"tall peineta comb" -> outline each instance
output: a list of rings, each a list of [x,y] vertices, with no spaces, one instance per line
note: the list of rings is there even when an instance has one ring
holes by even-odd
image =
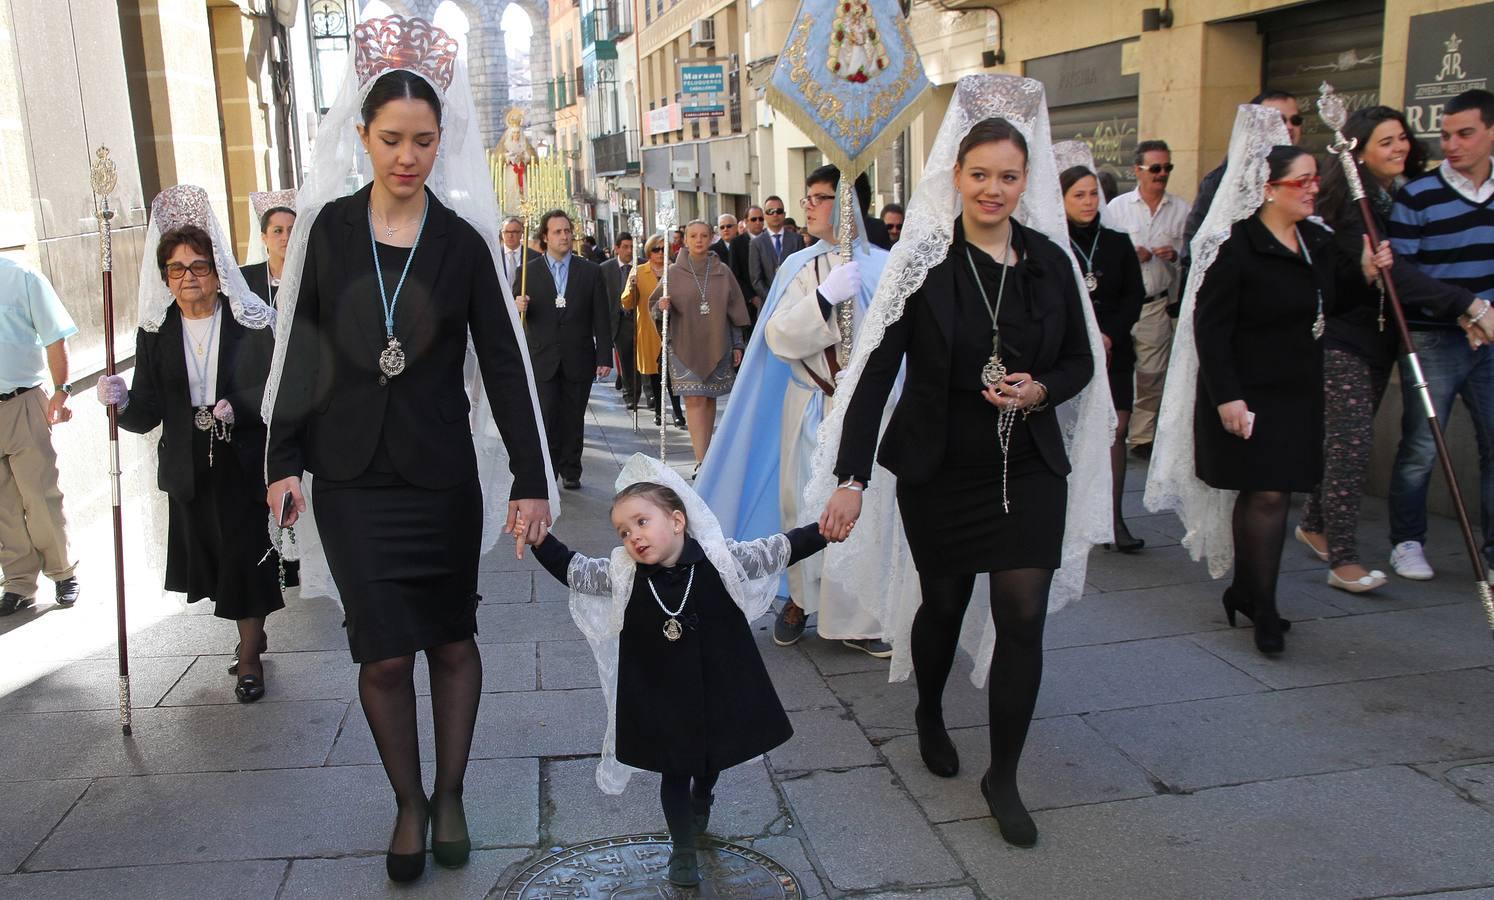
[[[457,42],[446,32],[423,19],[393,15],[389,17],[367,20],[354,28],[355,70],[360,84],[364,84],[387,71],[405,69],[417,72],[438,85],[443,92],[449,88],[453,79],[458,47]]]

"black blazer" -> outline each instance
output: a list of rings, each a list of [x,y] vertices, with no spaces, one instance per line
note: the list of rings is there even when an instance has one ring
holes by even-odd
[[[887,398],[906,356],[906,375],[902,391],[875,458],[905,484],[915,485],[932,479],[944,458],[951,375],[951,348],[958,310],[954,266],[964,239],[957,223],[955,247],[944,260],[930,270],[923,285],[908,298],[903,316],[887,328],[881,344],[873,351],[847,408],[836,467],[838,477],[869,481],[878,431]],[[1027,417],[1036,444],[1045,462],[1056,474],[1067,475],[1070,469],[1054,408],[1077,395],[1093,376],[1093,364],[1080,295],[1067,255],[1048,238],[1013,221],[1013,247],[1020,259],[1016,270],[1038,314],[1041,337],[1029,373],[1048,389],[1048,407]]]
[[[269,283],[268,264],[267,260],[240,267],[240,273],[245,279],[250,289],[265,303],[273,306]]]
[[[537,381],[545,381],[560,377],[570,381],[593,381],[598,366],[612,366],[612,326],[606,286],[599,266],[572,252],[569,262],[565,309],[556,309],[557,288],[550,271],[548,254],[538,254],[526,263],[529,301],[525,327],[531,361]]]
[[[617,257],[613,256],[600,265],[600,269],[606,294],[610,327],[609,333],[612,344],[619,344],[625,342],[631,344],[635,322],[633,311],[622,309],[621,298],[628,274],[633,270],[631,263],[625,267]]]
[[[137,330],[135,373],[127,405],[117,413],[118,426],[141,435],[160,425],[162,429],[158,444],[158,487],[174,499],[188,503],[195,495],[193,448],[195,410],[189,388],[187,363],[183,346],[183,327],[179,308],[173,302],[157,332]],[[210,398],[210,405],[225,398],[233,408],[235,421],[230,445],[247,477],[258,484],[262,477],[266,432],[259,412],[274,346],[273,329],[248,329],[232,318],[227,298],[220,296],[222,306],[215,397]]]
[[[1131,352],[1131,330],[1141,315],[1146,293],[1139,261],[1128,234],[1100,225],[1098,237],[1093,229],[1081,231],[1071,224],[1069,230],[1071,244],[1088,254],[1094,246],[1092,259],[1099,286],[1090,296],[1100,331],[1112,340],[1112,348],[1118,348],[1127,353]],[[1082,254],[1076,251],[1075,255],[1082,271],[1089,272]]]
[[[751,244],[754,237],[744,229],[731,241],[730,266],[744,297],[748,302],[749,311],[755,320],[758,308],[750,301],[757,295],[752,283],[749,266]]]
[[[1298,224],[1299,231],[1313,259],[1312,266],[1278,242],[1256,215],[1236,223],[1199,288],[1193,320],[1199,361],[1199,382],[1212,406],[1246,398],[1247,389],[1267,388],[1274,392],[1300,390],[1322,392],[1323,345],[1310,334],[1317,309],[1317,290],[1322,292],[1325,317],[1369,300],[1374,289],[1366,285],[1359,264],[1359,255],[1341,252],[1332,233],[1308,220]],[[1266,415],[1271,409],[1251,409]]]
[[[398,474],[411,484],[430,489],[452,488],[478,477],[463,372],[469,331],[514,478],[511,498],[547,498],[548,478],[522,356],[506,309],[494,299],[501,296],[499,277],[490,249],[477,231],[427,191],[429,215],[395,313],[395,332],[408,358],[405,372],[384,381],[377,364],[386,339],[367,221],[370,186],[324,207],[312,227],[281,383],[269,431],[268,481],[310,472],[330,480],[348,480],[365,473],[381,439]]]

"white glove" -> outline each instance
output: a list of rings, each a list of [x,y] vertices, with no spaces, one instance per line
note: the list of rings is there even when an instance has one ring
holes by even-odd
[[[234,424],[234,412],[230,403],[225,399],[220,399],[214,407],[212,413],[214,417],[228,425]]]
[[[842,264],[832,269],[829,275],[819,288],[820,293],[831,305],[840,303],[856,297],[861,289],[862,283],[858,265],[854,260]]]
[[[102,375],[96,385],[96,393],[98,401],[107,406],[118,405],[122,410],[128,401],[128,389],[125,381],[120,375]]]

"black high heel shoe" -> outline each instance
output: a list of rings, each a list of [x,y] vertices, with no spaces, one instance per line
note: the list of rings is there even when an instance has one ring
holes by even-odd
[[[1222,600],[1227,621],[1232,628],[1236,625],[1236,613],[1243,615],[1253,623],[1255,619],[1253,604],[1247,605],[1239,601],[1235,596],[1233,586],[1225,591]],[[1279,623],[1281,632],[1289,631],[1291,627],[1291,621],[1279,616],[1275,617]]]
[[[1284,652],[1284,644],[1282,620],[1275,616],[1262,616],[1254,620],[1254,642],[1259,652],[1268,655],[1276,655]]]
[[[242,643],[238,642],[234,649],[231,663],[227,670],[228,674],[233,675],[237,675],[240,661]],[[260,642],[259,652],[262,654],[268,651],[267,633],[262,632]]]
[[[431,820],[431,847],[432,855],[436,863],[446,868],[460,868],[466,865],[469,860],[471,848],[470,835],[466,832],[465,819],[463,815],[463,834],[459,839],[443,841],[435,838],[440,831],[436,824],[437,805],[435,795],[429,799]],[[460,808],[461,798],[458,794],[454,801]]]
[[[993,798],[990,783],[990,769],[980,779],[980,789],[1001,835],[1006,842],[1016,847],[1029,848],[1036,844],[1038,833],[1035,823],[1018,796],[1010,805],[999,805]],[[1011,789],[1015,795],[1015,786]]]
[[[1129,540],[1112,543],[1105,543],[1101,546],[1108,552],[1117,552],[1131,554],[1138,552],[1145,547],[1146,543],[1145,539],[1133,538]]]
[[[237,677],[237,682],[234,690],[237,700],[241,703],[246,704],[255,702],[261,699],[265,693],[265,683],[262,675],[245,674]]]
[[[951,778],[959,773],[959,759],[957,750],[949,736],[942,720],[942,715],[937,717],[925,716],[915,708],[915,722],[917,726],[920,753],[927,769],[934,775],[945,778]]]
[[[415,880],[423,874],[426,865],[425,838],[431,823],[430,808],[427,807],[421,833],[422,839],[422,846],[420,851],[413,853],[398,853],[386,851],[386,872],[390,880],[399,883],[407,883]]]

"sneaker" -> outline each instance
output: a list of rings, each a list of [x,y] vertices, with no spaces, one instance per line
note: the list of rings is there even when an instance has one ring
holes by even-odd
[[[840,641],[846,647],[863,652],[878,659],[887,659],[893,655],[893,648],[889,643],[876,639],[849,639]]]
[[[15,592],[6,592],[0,598],[0,616],[8,616],[19,610],[34,606],[34,597],[25,597]]]
[[[80,595],[80,587],[77,577],[71,577],[55,583],[55,601],[58,606],[65,607],[70,607],[76,603]]]
[[[793,645],[801,638],[806,626],[807,618],[803,610],[791,600],[786,602],[776,618],[773,633],[773,641],[779,646],[787,647]]]
[[[1425,558],[1422,542],[1404,541],[1395,546],[1390,557],[1391,566],[1398,576],[1411,580],[1425,581],[1434,578],[1434,571]]]

